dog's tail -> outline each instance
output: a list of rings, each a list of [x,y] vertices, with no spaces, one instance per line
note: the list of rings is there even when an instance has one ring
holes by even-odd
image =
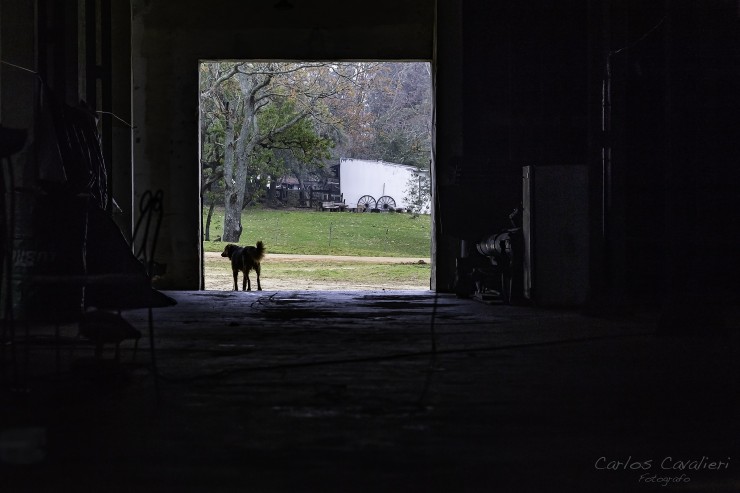
[[[256,244],[256,254],[253,258],[257,261],[261,261],[263,258],[265,253],[265,249],[264,245],[262,241],[257,241]]]

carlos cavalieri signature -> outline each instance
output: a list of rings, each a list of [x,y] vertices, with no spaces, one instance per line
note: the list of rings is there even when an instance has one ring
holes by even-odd
[[[598,458],[593,465],[596,470],[613,471],[628,471],[643,472],[639,478],[639,482],[652,483],[662,483],[662,487],[672,483],[686,483],[692,481],[687,473],[702,471],[717,471],[729,469],[731,458],[714,459],[704,455],[700,457],[686,458],[680,458],[669,456],[664,457],[658,461],[653,459],[634,460],[632,456],[620,459],[611,459],[604,456]]]

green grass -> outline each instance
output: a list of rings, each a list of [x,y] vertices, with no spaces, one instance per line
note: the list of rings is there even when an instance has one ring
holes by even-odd
[[[332,255],[409,257],[430,257],[430,215],[424,215],[414,218],[410,214],[398,213],[367,213],[276,210],[256,208],[245,210],[242,215],[243,232],[239,244],[254,244],[258,239],[263,241],[269,253]],[[223,231],[223,207],[214,211],[210,229],[211,238],[221,236]],[[204,251],[223,251],[223,242],[204,241]],[[204,209],[204,225],[207,211]]]

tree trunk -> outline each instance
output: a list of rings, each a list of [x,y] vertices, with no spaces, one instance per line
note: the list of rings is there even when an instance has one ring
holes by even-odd
[[[243,120],[239,135],[232,150],[232,161],[235,165],[229,171],[229,176],[225,176],[227,191],[225,195],[224,241],[238,242],[242,232],[241,215],[245,199],[249,157],[259,139],[259,128],[257,122],[256,102],[254,95],[259,88],[264,87],[265,82],[254,83],[251,79],[243,74],[238,74],[237,79],[240,85],[244,99],[241,109],[243,116]],[[233,123],[231,129],[233,137]]]
[[[273,176],[269,176],[269,184],[267,188],[266,201],[268,207],[274,207],[276,204],[276,180]]]
[[[235,243],[239,241],[242,232],[241,215],[241,206],[237,205],[237,193],[230,193],[226,200],[225,204],[224,233],[222,237],[223,241]]]
[[[237,243],[241,235],[242,228],[241,221],[241,203],[239,203],[239,189],[240,189],[237,172],[237,178],[234,177],[235,165],[237,165],[235,157],[234,120],[234,109],[228,112],[225,124],[224,180],[225,191],[224,192],[224,205],[225,211],[222,241]]]
[[[212,200],[209,206],[205,228],[205,241],[210,241],[210,227],[213,213],[215,206],[215,200]]]

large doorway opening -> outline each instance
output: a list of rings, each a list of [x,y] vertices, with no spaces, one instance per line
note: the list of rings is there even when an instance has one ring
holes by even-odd
[[[261,285],[264,290],[319,290],[430,289],[432,208],[431,201],[432,122],[433,109],[431,63],[427,61],[315,61],[311,62],[204,60],[199,65],[200,97],[200,148],[202,215],[203,285],[206,290],[233,290],[232,262],[221,255],[229,244],[246,247],[262,242],[267,252],[261,263]],[[256,289],[256,273],[250,272],[252,289]],[[242,290],[242,274],[238,274],[238,289]]]

